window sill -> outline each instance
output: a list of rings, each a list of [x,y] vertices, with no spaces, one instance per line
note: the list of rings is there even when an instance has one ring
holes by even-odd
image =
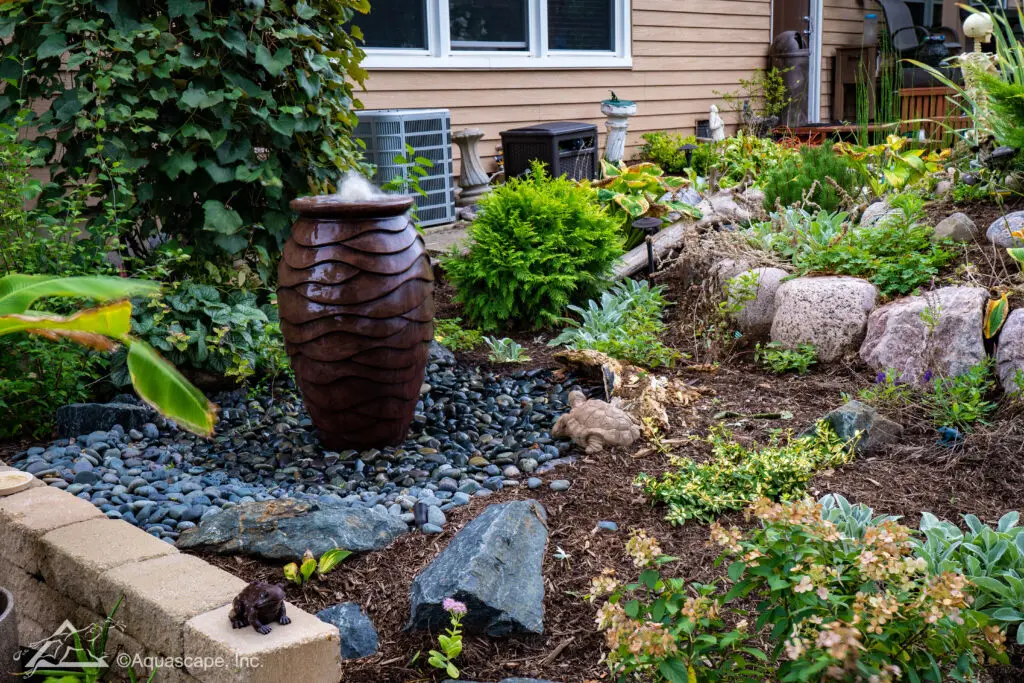
[[[367,54],[361,65],[365,69],[416,70],[437,70],[441,69],[460,70],[541,69],[631,69],[632,57],[606,53],[569,52],[549,54],[543,57],[534,55],[478,52],[461,54],[455,53],[439,56],[415,52],[409,53],[366,50]]]

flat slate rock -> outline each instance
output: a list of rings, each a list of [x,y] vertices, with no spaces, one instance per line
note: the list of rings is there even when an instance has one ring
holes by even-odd
[[[855,451],[859,454],[865,454],[876,450],[885,445],[898,442],[902,436],[904,427],[880,414],[872,407],[859,401],[852,400],[826,415],[823,419],[829,422],[833,429],[840,438],[847,441],[856,437],[859,432],[860,437],[855,445]]]
[[[351,602],[345,602],[322,610],[315,615],[322,621],[338,627],[340,633],[341,647],[341,658],[346,659],[356,659],[369,656],[377,652],[379,643],[378,634],[371,620],[362,610],[359,604]]]
[[[70,438],[98,431],[108,431],[118,424],[126,430],[139,429],[153,418],[153,411],[147,407],[128,403],[76,403],[57,408],[55,416],[56,428],[60,438]]]
[[[178,548],[209,550],[223,554],[246,554],[266,559],[295,561],[300,560],[307,548],[316,556],[336,547],[353,551],[367,551],[383,548],[409,529],[398,517],[374,509],[295,499],[281,500],[246,503],[226,509],[202,519],[198,527],[183,532],[177,543]]]
[[[544,585],[542,566],[548,536],[545,510],[539,502],[531,499],[491,505],[459,532],[444,550],[414,580],[410,589],[411,618],[406,628],[410,630],[420,629],[439,630],[448,624],[449,616],[442,606],[443,599],[450,597],[467,604],[468,612],[462,622],[466,633],[485,633],[499,638],[515,632],[543,633],[543,611]]]

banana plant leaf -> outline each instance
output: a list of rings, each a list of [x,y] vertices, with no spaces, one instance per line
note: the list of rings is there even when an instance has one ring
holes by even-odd
[[[158,283],[114,277],[97,276],[63,277],[44,275],[31,275],[13,274],[0,278],[0,315],[18,314],[25,313],[34,302],[43,297],[70,297],[106,301],[128,298],[156,293],[161,288]]]
[[[171,364],[146,343],[129,337],[129,349],[127,359],[128,369],[134,386],[141,399],[186,429],[203,436],[210,436],[213,432],[216,416],[216,407]]]

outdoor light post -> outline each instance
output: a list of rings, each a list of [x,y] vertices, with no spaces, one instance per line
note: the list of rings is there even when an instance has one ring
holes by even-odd
[[[662,219],[655,217],[644,217],[636,220],[631,224],[633,228],[645,234],[645,239],[648,261],[648,277],[652,276],[655,271],[655,259],[653,249],[653,238],[659,231],[662,225]]]

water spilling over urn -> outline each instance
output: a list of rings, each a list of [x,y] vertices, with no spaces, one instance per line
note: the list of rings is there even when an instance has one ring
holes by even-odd
[[[399,444],[405,439],[418,400],[433,332],[433,273],[424,243],[406,214],[414,201],[409,197],[382,194],[359,175],[351,174],[335,194],[293,200],[290,207],[299,214],[286,244],[279,267],[278,297],[282,331],[295,375],[309,413],[326,447],[336,450],[368,448]]]

